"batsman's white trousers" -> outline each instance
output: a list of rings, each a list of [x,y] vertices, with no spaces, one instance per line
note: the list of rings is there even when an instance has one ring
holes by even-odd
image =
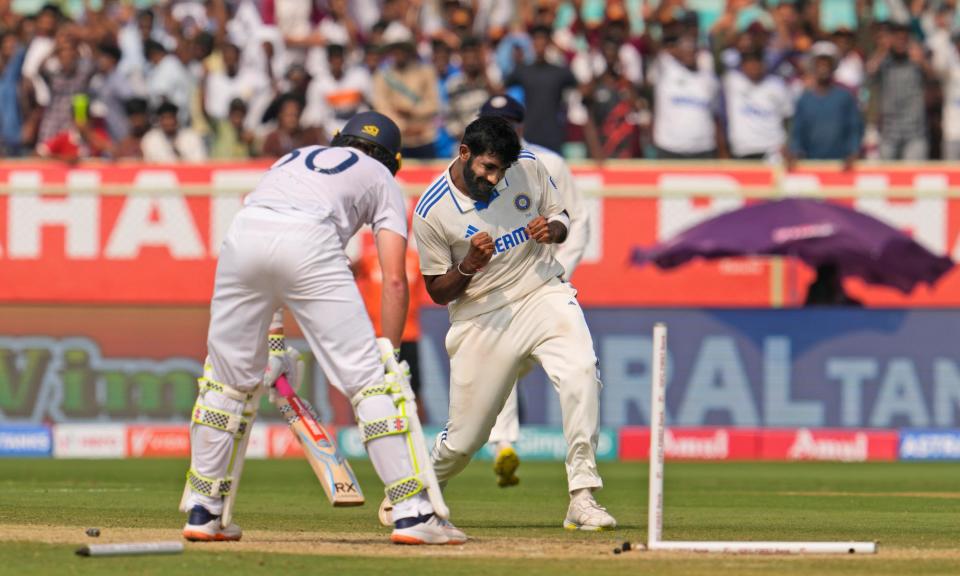
[[[433,454],[435,471],[441,482],[448,480],[463,469],[476,451],[487,442],[491,429],[525,362],[531,358],[541,364],[560,396],[564,434],[568,447],[566,462],[569,490],[603,487],[597,470],[595,456],[598,438],[599,394],[601,387],[591,335],[572,287],[558,280],[552,280],[518,301],[472,319],[453,322],[445,340],[450,360],[450,402],[448,427],[438,438]]]
[[[267,332],[274,312],[281,306],[286,306],[296,320],[328,380],[350,399],[364,387],[384,382],[384,372],[371,323],[334,226],[327,222],[259,207],[245,207],[236,216],[227,234],[218,261],[208,337],[208,353],[212,366],[214,380],[244,391],[251,391],[262,381],[268,358]],[[388,484],[414,474],[405,436],[388,436],[368,442],[367,448],[375,468],[383,481]],[[192,446],[193,467],[214,478],[225,473],[233,435],[217,430],[204,431],[204,441]],[[397,411],[390,396],[380,395],[367,398],[357,405],[356,413],[365,420],[375,420],[396,415]],[[432,511],[428,504],[418,507],[426,498],[405,504],[395,518]],[[214,513],[219,513],[219,503],[199,500]]]
[[[262,380],[268,357],[266,335],[274,312],[284,304],[295,318],[326,376],[337,389],[351,397],[365,386],[382,382],[384,371],[375,342],[375,334],[333,224],[257,207],[246,207],[237,215],[228,232],[218,261],[208,337],[208,351],[216,380],[245,391],[253,390]]]

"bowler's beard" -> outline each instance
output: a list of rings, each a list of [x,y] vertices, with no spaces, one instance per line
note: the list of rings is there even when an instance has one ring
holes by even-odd
[[[478,177],[470,165],[471,159],[463,163],[463,175],[467,188],[468,193],[470,197],[484,202],[488,201],[494,187],[486,180]]]

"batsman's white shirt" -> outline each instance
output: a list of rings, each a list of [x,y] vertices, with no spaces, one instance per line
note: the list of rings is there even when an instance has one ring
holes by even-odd
[[[364,224],[372,225],[374,232],[385,229],[407,236],[403,194],[387,167],[357,150],[338,147],[309,146],[295,150],[277,161],[245,199],[245,205],[230,226],[220,253],[212,302],[208,349],[216,378],[237,388],[251,389],[261,381],[267,358],[265,335],[275,309],[285,305],[296,319],[330,381],[349,396],[366,385],[380,381],[383,373],[372,327],[344,253],[345,243]]]
[[[308,146],[298,149],[279,159],[263,177],[257,187],[245,199],[244,206],[260,206],[276,211],[331,223],[335,227],[343,247],[363,224],[370,224],[375,234],[383,227],[406,237],[407,231],[403,193],[392,174],[379,162],[354,149],[339,147]]]
[[[524,227],[539,214],[548,219],[563,212],[556,187],[542,163],[530,151],[522,150],[519,159],[507,169],[504,177],[493,190],[489,203],[475,202],[455,186],[450,176],[450,165],[427,189],[416,206],[413,226],[420,255],[421,271],[425,277],[443,275],[463,260],[469,250],[471,237],[478,232],[487,232],[494,241],[495,252],[488,265],[473,277],[464,294],[448,306],[451,321],[465,320],[516,300],[564,273],[563,269],[553,256],[550,246],[531,240]]]

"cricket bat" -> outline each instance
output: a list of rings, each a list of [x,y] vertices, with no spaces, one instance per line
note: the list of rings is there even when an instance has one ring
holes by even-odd
[[[357,479],[348,462],[337,448],[335,442],[320,423],[316,413],[309,403],[298,396],[284,375],[280,375],[275,384],[277,395],[275,403],[289,425],[292,432],[302,447],[307,459],[314,471],[332,505],[336,507],[364,505],[365,500]]]

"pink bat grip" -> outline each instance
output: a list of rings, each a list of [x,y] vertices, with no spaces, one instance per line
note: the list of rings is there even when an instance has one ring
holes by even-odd
[[[285,398],[290,398],[295,394],[287,379],[285,374],[281,374],[278,378],[275,383],[275,387],[278,393]]]

